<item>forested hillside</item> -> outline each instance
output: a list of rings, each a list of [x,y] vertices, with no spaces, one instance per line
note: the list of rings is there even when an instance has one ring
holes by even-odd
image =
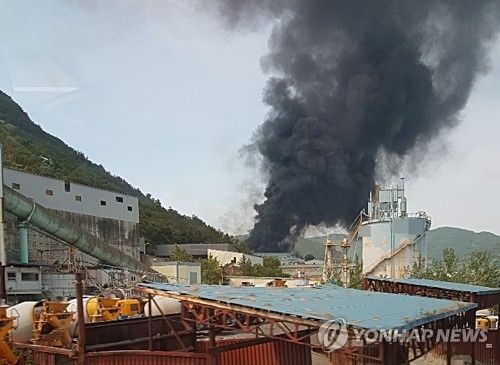
[[[59,139],[43,131],[39,126],[32,122],[27,114],[7,95],[0,90],[0,141],[3,145],[5,167],[27,172],[136,196],[139,198],[141,235],[145,237],[153,246],[157,244],[181,243],[222,242],[234,242],[232,237],[206,224],[196,216],[190,217],[182,215],[172,208],[165,209],[158,200],[134,187],[118,176],[114,176],[101,165],[93,163],[81,152],[74,150]]]

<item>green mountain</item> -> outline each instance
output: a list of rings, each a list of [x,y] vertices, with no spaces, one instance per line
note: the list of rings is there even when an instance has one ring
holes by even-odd
[[[482,232],[478,233],[464,229],[449,227],[442,227],[429,231],[427,239],[428,239],[427,252],[429,258],[442,259],[443,250],[446,248],[453,248],[457,256],[464,260],[468,259],[473,251],[490,252],[493,257],[500,257],[500,236],[487,232]]]
[[[32,122],[27,114],[7,95],[0,90],[0,141],[3,145],[5,167],[40,175],[50,177],[135,196],[139,198],[140,218],[140,232],[152,246],[159,244],[225,242],[230,243],[234,242],[234,238],[208,225],[195,216],[190,217],[180,214],[175,210],[162,207],[160,201],[132,186],[123,179],[110,173],[101,165],[93,163],[81,152],[74,150],[59,139],[43,131],[39,126]],[[50,159],[51,164],[45,163],[41,156]]]

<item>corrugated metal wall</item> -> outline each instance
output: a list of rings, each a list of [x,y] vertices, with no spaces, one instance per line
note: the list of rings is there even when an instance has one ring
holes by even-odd
[[[247,346],[219,354],[218,363],[220,365],[308,365],[312,365],[311,349],[307,346],[292,343],[279,340],[269,342],[252,346]],[[229,340],[223,340],[217,341],[217,346],[227,345],[233,343],[244,343],[247,339],[233,339]],[[197,351],[204,352],[208,351],[208,342],[198,342],[196,347]]]
[[[487,330],[487,338],[486,342],[476,342],[475,347],[475,359],[484,365],[498,365],[500,362],[500,341],[499,330]],[[452,344],[452,355],[470,355],[472,342],[457,342]],[[437,357],[446,358],[446,344],[443,344],[432,351],[432,354]]]
[[[209,355],[205,354],[170,352],[166,352],[132,351],[110,351],[106,352],[87,353],[85,356],[85,365],[113,365],[117,364],[124,365],[205,365],[209,363]]]
[[[480,361],[484,365],[498,365],[500,360],[499,357],[499,339],[500,341],[498,330],[487,330],[487,338],[486,342],[476,342],[475,347],[475,356],[476,360]],[[472,348],[472,342],[457,342],[453,344],[453,355],[470,355]]]
[[[235,343],[243,347],[223,352],[217,355],[208,353],[208,341],[199,341],[196,345],[196,352],[153,351],[141,350],[99,351],[85,353],[85,365],[112,365],[116,364],[125,365],[210,365],[215,363],[219,365],[312,365],[311,349],[307,346],[292,343],[279,340],[275,340],[250,346],[244,344],[249,339],[218,340],[217,346],[229,345]],[[70,355],[71,351],[47,348],[43,349],[29,345],[25,345],[31,350],[33,363],[37,365],[76,365],[76,359]],[[58,350],[68,352],[68,354],[53,353]]]

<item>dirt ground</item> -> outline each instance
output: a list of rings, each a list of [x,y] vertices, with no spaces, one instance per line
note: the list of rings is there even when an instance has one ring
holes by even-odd
[[[438,358],[432,355],[433,354],[428,354],[419,359],[412,362],[412,365],[446,365],[446,358]],[[319,354],[312,352],[312,365],[332,365],[325,357]],[[453,356],[451,363],[453,365],[470,365],[471,361],[469,356]],[[476,360],[476,365],[483,365],[478,361]]]

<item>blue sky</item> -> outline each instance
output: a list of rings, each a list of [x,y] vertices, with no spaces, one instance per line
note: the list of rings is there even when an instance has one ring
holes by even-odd
[[[252,32],[226,32],[213,16],[194,9],[193,1],[133,2],[129,1],[87,2],[85,8],[76,2],[54,1],[0,1],[0,89],[12,96],[38,125],[116,175],[184,214],[198,216],[212,225],[232,233],[241,233],[252,227],[252,205],[262,200],[263,182],[256,168],[246,167],[238,152],[242,145],[249,142],[253,132],[265,117],[266,109],[260,98],[267,76],[260,69],[260,59],[266,52],[270,26]],[[459,128],[436,139],[435,148],[428,151],[422,162],[419,177],[403,170],[410,212],[425,211],[433,217],[433,227],[452,226],[500,234],[498,211],[500,196],[496,189],[500,181],[498,103],[500,96],[500,41],[492,49],[491,70],[477,81]]]

